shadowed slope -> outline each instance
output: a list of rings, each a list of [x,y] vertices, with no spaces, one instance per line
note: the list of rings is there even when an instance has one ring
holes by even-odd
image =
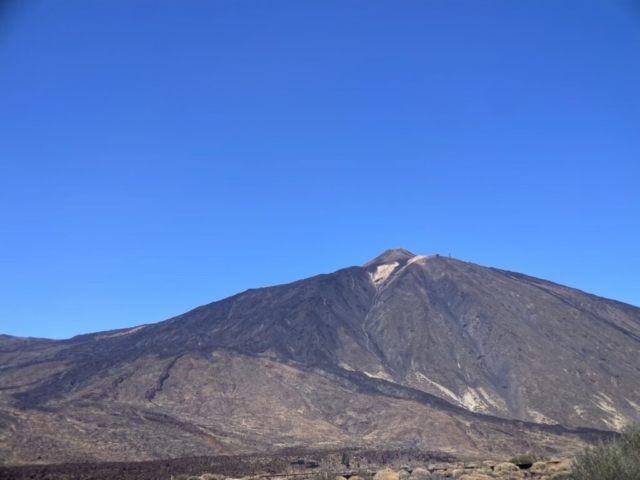
[[[597,431],[574,431],[548,424],[611,430],[640,417],[639,309],[534,278],[437,256],[416,256],[402,249],[388,251],[365,265],[280,286],[250,290],[157,324],[54,341],[0,337],[0,445],[8,461],[82,459],[139,459],[261,451],[295,445],[412,446],[469,453],[516,449],[573,450]]]

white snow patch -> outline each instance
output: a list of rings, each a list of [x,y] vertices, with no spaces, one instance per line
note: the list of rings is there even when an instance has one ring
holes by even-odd
[[[640,412],[640,405],[639,405],[634,402],[630,400],[625,398],[625,399],[636,411]]]
[[[627,421],[625,417],[619,413],[612,403],[612,399],[603,393],[595,396],[597,401],[593,401],[600,409],[609,414],[610,418],[608,419],[602,419],[606,424],[618,430],[622,429],[627,423]]]
[[[398,262],[395,262],[387,264],[379,265],[374,273],[369,273],[370,278],[374,285],[378,286],[387,279],[399,264]]]
[[[540,412],[528,408],[527,411],[529,415],[536,423],[549,424],[556,424],[558,423],[554,421]]]
[[[414,372],[416,377],[425,381],[430,385],[434,387],[453,400],[459,405],[464,407],[471,411],[487,411],[487,405],[480,396],[477,391],[469,387],[466,392],[460,397],[445,387],[431,380],[424,375],[418,372]]]
[[[462,403],[459,397],[450,390],[443,386],[433,381],[424,375],[418,372],[415,372],[416,377],[422,379],[432,386],[436,388],[446,395],[453,399],[458,403]]]
[[[146,327],[146,325],[135,327],[134,328],[124,331],[113,334],[109,334],[101,335],[97,336],[96,339],[110,338],[128,335],[140,330]]]
[[[407,263],[407,266],[414,263],[419,262],[421,261],[430,258],[427,256],[417,255],[417,256],[410,258]]]
[[[603,397],[607,403],[612,403],[613,400],[609,396],[604,393],[600,393],[596,396]]]
[[[343,362],[341,362],[340,364],[339,362],[339,367],[343,368],[350,371],[355,371],[352,367],[347,364]]]
[[[577,415],[582,416],[586,411],[583,407],[579,406],[574,406],[573,408]]]
[[[493,397],[480,386],[477,390],[479,394],[483,397],[484,400],[496,409],[504,411],[508,411],[505,401],[500,397]]]
[[[392,377],[391,377],[386,373],[382,371],[376,372],[378,373],[368,373],[370,372],[363,371],[364,374],[371,378],[376,378],[386,380],[395,383]]]
[[[464,394],[462,398],[462,404],[468,409],[473,412],[480,411],[485,411],[487,408],[486,404],[484,403],[482,399],[474,389],[470,388]]]

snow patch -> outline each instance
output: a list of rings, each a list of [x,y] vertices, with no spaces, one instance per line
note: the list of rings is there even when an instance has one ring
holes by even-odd
[[[480,386],[477,390],[478,392],[483,398],[486,402],[496,409],[504,411],[508,411],[508,408],[504,400],[500,397],[493,397]]]
[[[407,266],[414,263],[419,262],[421,261],[430,258],[427,256],[418,255],[409,259],[407,263]]]
[[[469,410],[474,412],[479,411],[483,411],[487,410],[487,406],[482,399],[474,389],[470,388],[463,394],[462,400],[462,404]]]
[[[427,377],[419,372],[415,372],[415,376],[420,380],[421,379],[427,382],[430,386],[434,387],[451,399],[457,404],[471,411],[487,411],[487,405],[483,399],[476,390],[470,388],[460,397],[450,390],[443,386],[431,380]]]
[[[458,403],[461,403],[460,398],[450,390],[443,386],[433,381],[424,375],[418,372],[415,372],[416,377],[425,381],[430,385],[436,388],[449,397]]]
[[[389,375],[382,371],[380,371],[376,373],[371,373],[364,371],[362,372],[370,378],[374,378],[381,379],[395,383],[392,377],[389,376]]]
[[[634,402],[630,400],[625,398],[625,399],[636,411],[640,412],[640,405],[639,405]]]
[[[134,328],[124,331],[113,334],[109,334],[101,335],[97,336],[96,339],[110,338],[123,336],[131,334],[142,329],[146,327],[146,325],[135,327]]]
[[[551,424],[556,424],[558,423],[554,421],[547,417],[543,414],[540,412],[536,411],[532,409],[527,409],[527,412],[532,419],[537,423],[553,425]]]
[[[596,400],[592,402],[597,405],[600,409],[607,413],[611,417],[602,420],[609,426],[618,430],[622,429],[627,423],[627,421],[625,417],[619,413],[612,403],[612,399],[602,392],[601,394],[595,396]]]
[[[370,278],[373,284],[377,287],[387,279],[399,264],[398,262],[395,262],[387,264],[379,265],[374,273],[369,273]]]

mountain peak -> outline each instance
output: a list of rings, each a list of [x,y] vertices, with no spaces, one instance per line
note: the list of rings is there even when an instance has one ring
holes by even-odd
[[[380,255],[372,260],[363,265],[365,267],[399,261],[407,260],[411,258],[416,257],[416,255],[403,248],[399,248],[397,249],[389,249],[384,252]]]
[[[417,256],[402,248],[386,251],[365,265],[278,286],[251,290],[201,307],[160,323],[74,337],[63,341],[0,337],[0,421],[12,434],[1,436],[0,464],[148,460],[166,457],[274,453],[274,445],[288,445],[300,452],[334,445],[337,450],[386,448],[452,451],[464,455],[506,456],[525,449],[570,454],[585,441],[610,438],[611,431],[640,420],[640,356],[634,354],[640,341],[640,309],[521,274],[459,262],[435,255]],[[349,414],[336,416],[335,405],[349,405]],[[82,422],[82,429],[70,428],[68,419]],[[63,446],[53,440],[64,435]]]

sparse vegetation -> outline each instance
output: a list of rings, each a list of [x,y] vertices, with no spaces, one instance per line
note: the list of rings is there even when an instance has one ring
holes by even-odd
[[[356,475],[357,479],[358,480],[373,480],[373,476],[374,476],[372,472],[365,470],[359,470]],[[354,478],[352,476],[350,480]]]
[[[313,474],[310,478],[310,480],[331,480],[332,478],[328,472],[320,472]]]
[[[508,462],[498,463],[494,468],[494,472],[499,475],[504,474],[506,474],[511,472],[515,472],[519,471],[519,469],[514,463]]]
[[[399,480],[399,474],[396,472],[388,468],[387,468],[380,470],[374,475],[373,480]]]
[[[532,473],[544,473],[547,469],[547,465],[545,461],[538,461],[534,462],[529,470]]]
[[[411,476],[412,480],[429,480],[433,477],[432,476],[425,468],[418,467],[413,469]]]
[[[602,443],[588,449],[582,454],[577,457],[573,464],[570,479],[575,480],[640,480],[640,426],[634,426],[624,429],[621,439],[606,443]]]
[[[525,453],[511,458],[508,462],[515,464],[533,464],[537,462],[546,461],[547,459],[546,457],[529,453]]]

